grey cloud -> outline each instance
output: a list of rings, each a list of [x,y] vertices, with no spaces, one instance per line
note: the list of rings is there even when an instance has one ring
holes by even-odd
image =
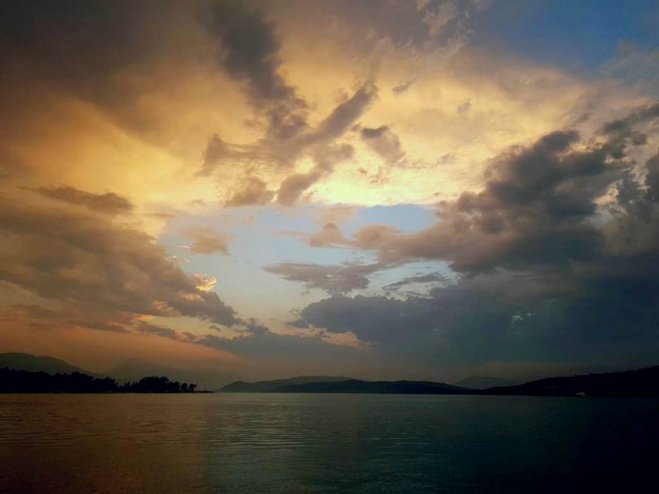
[[[647,172],[645,180],[646,185],[648,189],[648,194],[651,199],[655,201],[659,201],[659,150],[656,155],[649,160],[646,165]]]
[[[272,22],[267,21],[263,13],[255,9],[253,5],[235,0],[221,0],[212,6],[211,20],[208,24],[209,31],[219,39],[222,47],[221,63],[233,77],[246,81],[250,94],[256,106],[268,115],[269,123],[268,135],[273,140],[289,140],[306,128],[306,102],[297,96],[294,88],[287,84],[279,72],[281,63],[279,56],[280,43],[275,32],[275,27]]]
[[[236,207],[252,205],[264,205],[270,203],[274,196],[274,192],[268,189],[265,182],[256,177],[249,177],[245,182],[243,188],[235,193],[224,205],[228,207]]]
[[[418,275],[407,277],[403,279],[393,283],[386,285],[384,288],[385,291],[394,291],[398,290],[403,287],[412,284],[417,284],[421,283],[424,284],[431,283],[435,284],[440,283],[444,283],[447,281],[445,277],[439,274],[433,273],[429,273],[431,274]]]
[[[309,236],[307,241],[309,245],[314,247],[333,246],[340,246],[346,244],[346,240],[336,223],[330,222],[324,225],[321,230]]]
[[[398,96],[408,91],[408,90],[411,86],[417,80],[414,79],[407,81],[397,85],[391,90],[394,95]]]
[[[457,6],[454,2],[448,1],[446,2],[441,2],[434,11],[429,8],[426,9],[422,21],[427,27],[429,37],[437,37],[458,15],[458,11]]]
[[[332,145],[334,141],[344,135],[347,131],[363,113],[377,95],[377,89],[373,84],[369,83],[359,88],[351,97],[338,105],[326,119],[322,121],[314,131],[302,137],[300,143],[301,147],[313,147],[313,153],[316,165],[310,172],[292,174],[282,182],[277,197],[279,203],[286,206],[290,206],[299,200],[303,193],[324,176],[332,172],[336,164],[352,156],[353,151],[352,147],[346,145],[340,146]]]
[[[312,143],[333,141],[344,134],[364,112],[377,96],[377,88],[373,83],[369,82],[360,87],[352,96],[336,106],[333,110],[306,139]]]
[[[263,268],[267,271],[281,276],[285,279],[303,284],[309,288],[315,288],[323,290],[331,294],[341,294],[348,293],[354,290],[366,288],[369,283],[368,276],[382,268],[380,264],[373,264],[365,265],[357,264],[331,265],[327,266],[321,265],[298,263],[281,263],[276,265]]]
[[[38,192],[47,197],[61,201],[83,206],[93,210],[110,214],[117,214],[130,213],[133,209],[132,203],[125,198],[114,193],[110,192],[103,194],[96,194],[84,191],[68,186],[60,186],[62,187],[47,188],[45,187],[38,189]]]
[[[624,132],[630,132],[635,125],[659,118],[659,103],[656,103],[635,111],[623,118],[606,123],[603,127],[603,131],[610,134]]]
[[[277,194],[277,200],[281,205],[290,206],[298,202],[304,193],[324,176],[332,173],[336,164],[352,156],[353,148],[347,145],[341,146],[331,146],[327,145],[322,147],[315,152],[315,158],[316,164],[312,170],[306,173],[295,173],[285,178],[282,182],[279,190]]]
[[[277,194],[277,200],[281,205],[290,206],[297,202],[305,191],[315,183],[316,183],[323,174],[318,170],[314,170],[308,173],[297,173],[289,176],[281,183],[280,188]]]
[[[140,20],[148,11],[150,15],[157,15],[158,11],[145,4],[135,4],[131,2],[116,2],[111,5],[103,2],[88,2],[74,1],[52,2],[45,0],[38,0],[29,3],[9,0],[0,4],[0,53],[9,57],[11,51],[17,52],[27,59],[38,63],[48,76],[69,87],[75,87],[91,96],[101,96],[100,92],[108,89],[109,76],[120,68],[132,63],[139,62],[150,48],[150,41],[144,30],[139,29]],[[57,39],[57,44],[51,41]]]
[[[373,35],[367,39],[355,41],[373,49],[373,44],[385,42],[397,46],[413,46],[417,48],[430,50],[461,42],[469,37],[471,20],[482,7],[471,2],[433,1],[421,6],[416,2],[394,2],[380,3],[367,1],[339,0],[327,6],[335,16],[338,11],[347,26],[352,24],[358,29],[367,23]]]
[[[385,160],[390,163],[395,163],[403,159],[405,155],[402,149],[400,141],[397,135],[387,126],[381,126],[376,128],[371,128],[365,127],[360,130],[361,137],[369,146]]]
[[[619,57],[605,64],[601,69],[604,75],[614,78],[625,86],[636,89],[641,93],[647,94],[655,98],[659,97],[659,50],[656,49],[656,45],[653,47],[644,48],[631,42],[620,41],[618,45]]]
[[[156,325],[143,321],[134,321],[131,329],[139,333],[146,334],[155,335],[166,338],[171,339],[175,341],[189,343],[195,343],[195,336],[186,332],[180,332],[167,327]]]
[[[126,129],[151,140],[156,138],[158,123],[143,113],[137,112],[138,100],[157,83],[161,82],[162,74],[155,75],[154,66],[161,65],[165,59],[168,66],[205,56],[198,40],[196,13],[200,3],[162,2],[105,1],[64,0],[55,2],[44,0],[25,2],[18,0],[0,1],[0,61],[4,71],[0,95],[6,92],[8,100],[20,99],[23,105],[34,104],[34,92],[46,90],[68,93],[77,98],[100,106],[107,115]],[[143,81],[143,84],[125,84],[126,79]]]
[[[659,316],[656,306],[658,291],[650,281],[656,274],[656,268],[650,276],[624,278],[617,275],[600,273],[596,278],[575,276],[574,272],[559,280],[535,273],[528,275],[514,275],[510,273],[486,274],[464,279],[453,285],[432,290],[429,297],[408,297],[402,300],[383,297],[335,296],[305,307],[294,325],[323,327],[332,332],[354,332],[360,340],[373,344],[373,350],[394,359],[409,362],[440,362],[443,366],[522,361],[559,362],[589,361],[601,365],[616,362],[629,365],[652,364],[659,349],[659,340],[655,329]]]
[[[233,153],[227,144],[216,134],[209,139],[204,152],[202,167],[199,174],[207,175],[226,158],[232,157]]]
[[[456,110],[459,114],[467,114],[470,110],[472,106],[471,100],[467,100],[458,106]]]
[[[226,236],[206,228],[195,228],[187,231],[187,236],[194,241],[190,247],[190,251],[195,254],[209,254],[218,253],[228,255],[228,239]]]
[[[337,164],[351,157],[354,151],[351,145],[337,142],[362,115],[377,96],[377,88],[370,81],[357,89],[354,94],[337,105],[330,114],[313,129],[298,132],[285,138],[269,135],[255,145],[238,147],[225,142],[217,135],[210,137],[204,155],[203,163],[200,173],[208,175],[224,163],[235,162],[258,162],[288,166],[301,156],[307,154],[314,160],[315,164],[310,171],[303,173],[292,173],[282,181],[276,195],[277,202],[282,205],[289,206],[297,202],[309,188],[325,176],[331,174]],[[260,203],[266,203],[271,194],[259,182],[252,180],[244,192],[239,192],[229,201],[229,205],[241,205],[251,203],[255,197]]]
[[[335,368],[340,361],[353,356],[357,356],[362,353],[359,349],[331,344],[325,341],[318,335],[277,334],[264,327],[261,331],[249,331],[242,335],[232,339],[222,338],[214,335],[210,335],[197,339],[196,343],[217,349],[228,351],[241,356],[279,361],[295,362],[297,369],[305,360],[314,361],[321,359],[329,359],[331,363],[331,368]]]
[[[96,330],[123,333],[128,332],[122,323],[127,318],[111,313],[96,312],[92,313],[85,312],[84,308],[67,306],[55,309],[29,304],[16,304],[8,307],[4,307],[2,311],[5,317],[9,316],[8,322],[11,323],[11,316],[21,315],[20,319],[29,321],[29,326],[34,329],[43,330],[65,327],[79,327]]]
[[[166,315],[179,314],[197,317],[221,324],[231,324],[236,320],[234,311],[220,300],[214,292],[204,292],[197,289],[195,280],[170,261],[162,248],[154,244],[152,238],[136,230],[116,224],[102,216],[85,211],[25,204],[0,197],[0,279],[11,282],[42,297],[102,314],[118,314],[131,313],[151,315]]]
[[[234,77],[246,80],[254,97],[265,100],[274,100],[287,99],[294,96],[294,90],[284,80],[279,73],[280,61],[278,55],[280,44],[275,33],[273,24],[264,19],[263,14],[244,2],[233,0],[222,0],[215,3],[212,8],[212,17],[208,27],[211,32],[219,38],[223,48],[222,63]]]
[[[277,363],[281,366],[282,362],[291,363],[297,368],[307,360],[311,362],[327,359],[326,368],[335,368],[338,362],[347,359],[364,357],[364,351],[360,348],[348,347],[344,345],[336,345],[323,340],[322,333],[310,334],[279,334],[251,319],[238,334],[230,338],[212,334],[198,335],[152,324],[144,321],[134,321],[130,322],[131,330],[144,334],[150,334],[170,339],[179,342],[201,345],[218,350],[230,352],[241,357],[257,358],[261,361],[266,360]]]

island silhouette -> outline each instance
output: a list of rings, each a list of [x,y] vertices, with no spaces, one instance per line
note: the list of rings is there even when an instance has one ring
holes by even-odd
[[[129,382],[121,384],[109,377],[101,378],[78,372],[49,374],[43,371],[32,371],[4,368],[0,370],[0,392],[5,393],[190,393],[195,392],[197,385],[190,383],[181,383],[177,381],[170,381],[166,376],[153,376],[145,377],[135,382]]]

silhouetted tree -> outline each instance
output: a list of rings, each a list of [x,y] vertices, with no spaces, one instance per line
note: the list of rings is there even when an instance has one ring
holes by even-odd
[[[192,384],[173,382],[164,376],[157,377],[153,376],[143,378],[136,382],[128,382],[120,386],[116,381],[108,377],[104,378],[98,378],[77,372],[66,374],[48,374],[44,372],[35,372],[3,368],[0,372],[0,392],[9,393],[22,393],[26,392],[37,393],[45,392],[62,393],[100,393],[123,392],[152,393],[171,393],[194,392],[196,385]]]

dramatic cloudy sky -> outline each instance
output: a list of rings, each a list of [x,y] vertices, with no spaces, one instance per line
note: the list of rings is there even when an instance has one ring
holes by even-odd
[[[659,353],[659,29],[658,1],[441,0],[213,1],[6,1],[0,2],[0,350],[48,354],[99,372],[133,359],[217,376],[217,381],[323,373],[369,378],[421,378],[451,381],[473,374],[520,378],[585,370],[605,370],[656,364]]]

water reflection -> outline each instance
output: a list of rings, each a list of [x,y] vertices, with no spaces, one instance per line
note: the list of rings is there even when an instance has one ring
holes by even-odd
[[[102,493],[135,492],[209,492],[203,478],[203,438],[205,422],[204,411],[193,395],[189,401],[180,395],[14,395],[0,397],[0,463],[3,467],[0,476],[0,492]]]
[[[341,395],[4,395],[0,399],[0,492],[104,493],[139,492],[177,493],[346,492],[549,492],[564,488],[592,490],[597,487],[632,486],[651,477],[654,454],[651,447],[659,438],[659,400],[634,400],[445,396]]]

